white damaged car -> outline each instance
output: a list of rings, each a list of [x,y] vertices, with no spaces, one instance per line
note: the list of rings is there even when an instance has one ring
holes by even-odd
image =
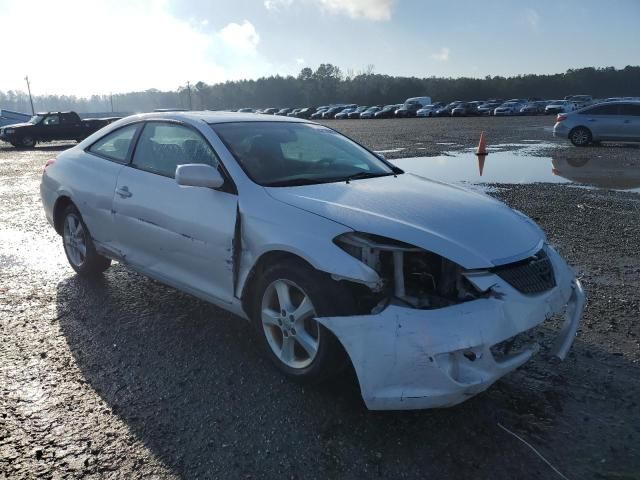
[[[551,352],[563,359],[572,345],[582,314],[584,295],[580,283],[533,221],[490,197],[406,173],[332,129],[304,120],[247,114],[200,112],[167,112],[132,116],[113,123],[46,163],[41,184],[41,195],[47,219],[61,236],[68,261],[80,275],[99,275],[114,260],[152,278],[213,303],[255,323],[270,358],[286,375],[303,380],[320,380],[338,372],[348,360],[353,364],[365,403],[371,409],[409,409],[451,406],[471,397],[530,359],[539,347],[527,343],[505,354],[496,347],[511,342],[558,313],[566,316]]]

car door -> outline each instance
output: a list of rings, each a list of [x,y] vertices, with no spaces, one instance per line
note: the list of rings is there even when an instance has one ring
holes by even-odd
[[[41,123],[41,133],[37,136],[41,139],[46,141],[59,139],[62,127],[61,126],[61,120],[59,114],[52,114],[46,116]]]
[[[81,160],[74,167],[74,177],[79,179],[74,188],[73,197],[94,240],[99,246],[105,248],[113,254],[118,255],[115,245],[115,234],[112,209],[113,199],[118,177],[120,172],[128,162],[132,150],[134,137],[143,124],[133,124],[119,128],[104,136],[86,148]]]
[[[640,141],[640,103],[620,104],[620,111],[622,122],[622,128],[624,139],[631,141]]]
[[[595,140],[618,140],[623,136],[622,127],[622,119],[619,113],[619,104],[601,104],[584,111],[580,114],[585,116],[584,121],[585,125],[590,129]]]
[[[59,139],[72,140],[83,137],[79,135],[81,128],[81,124],[77,116],[71,113],[61,113],[60,116],[60,122]]]
[[[233,295],[233,240],[235,231],[237,196],[230,187],[231,181],[227,176],[227,184],[217,190],[201,187],[183,187],[178,185],[174,178],[177,165],[189,163],[209,164],[223,170],[213,149],[195,128],[175,122],[149,121],[145,125],[139,137],[131,163],[119,173],[113,207],[118,247],[124,255],[123,260],[138,269],[166,283],[200,296],[231,302]]]

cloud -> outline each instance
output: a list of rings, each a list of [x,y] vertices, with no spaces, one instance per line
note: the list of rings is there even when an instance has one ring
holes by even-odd
[[[246,19],[242,24],[234,23],[230,23],[220,30],[219,35],[220,37],[227,46],[246,53],[255,53],[260,38],[253,24]]]
[[[33,15],[33,4],[19,0],[1,0],[0,28],[3,38],[12,40],[19,48],[4,48],[3,53],[3,66],[11,65],[11,69],[3,68],[0,77],[0,90],[25,90],[24,77],[27,73],[32,83],[32,92],[37,95],[48,93],[86,95],[151,89],[174,89],[188,81],[203,81],[209,83],[245,78],[253,78],[270,73],[274,67],[259,52],[260,37],[253,24],[246,20],[230,23],[217,31],[199,20],[183,20],[172,15],[166,0],[94,0],[89,4],[83,0],[38,1],[37,15]],[[49,49],[54,48],[48,39],[55,24],[55,45],[70,46],[73,55],[48,55]],[[25,19],[29,19],[29,31],[25,30]]]
[[[450,49],[446,47],[442,47],[439,52],[433,53],[430,57],[438,61],[448,61],[449,59]]]
[[[362,18],[375,21],[390,20],[395,0],[317,0],[323,8],[333,13],[345,13],[353,18]]]
[[[296,1],[299,3],[303,3],[315,5],[332,14],[345,14],[352,18],[357,19],[361,18],[376,21],[390,20],[392,15],[392,10],[397,0],[264,0],[264,5],[267,10],[277,11],[290,6]]]
[[[532,29],[537,31],[539,27],[541,17],[540,16],[538,12],[530,8],[526,9],[525,14],[527,22]]]
[[[303,58],[296,58],[295,61],[297,65],[303,65],[305,63],[305,59]]]
[[[264,5],[267,10],[272,10],[276,11],[282,8],[290,6],[293,2],[293,0],[264,0]]]

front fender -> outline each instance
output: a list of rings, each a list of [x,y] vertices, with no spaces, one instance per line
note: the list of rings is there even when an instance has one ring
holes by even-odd
[[[286,252],[300,257],[316,269],[340,278],[364,284],[372,288],[379,285],[380,277],[373,269],[349,255],[333,243],[333,239],[339,235],[353,230],[341,224],[323,217],[280,202],[265,195],[260,202],[252,202],[248,205],[240,199],[240,239],[241,249],[237,291],[242,292],[250,272],[263,255],[275,251]]]

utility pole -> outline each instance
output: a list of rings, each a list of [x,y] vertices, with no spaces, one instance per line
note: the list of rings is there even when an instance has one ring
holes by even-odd
[[[30,102],[31,107],[32,115],[35,115],[34,107],[32,98],[28,76],[25,76],[25,79],[27,84]]]
[[[187,85],[189,102],[189,110],[193,110],[192,101],[191,91],[190,87],[190,83],[191,82],[187,81]]]

